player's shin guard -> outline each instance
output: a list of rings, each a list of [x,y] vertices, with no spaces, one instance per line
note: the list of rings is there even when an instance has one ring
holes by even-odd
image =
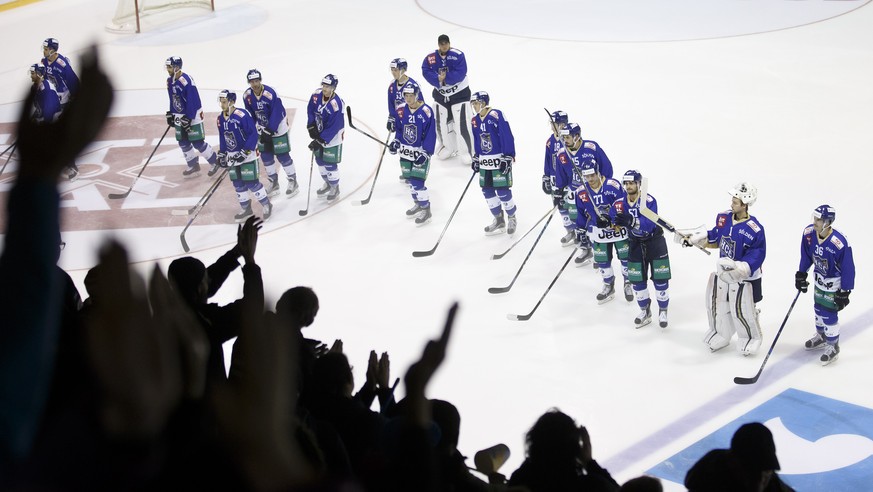
[[[615,278],[614,271],[610,264],[597,264],[599,269],[604,283],[613,283]]]
[[[269,204],[269,199],[266,190],[263,185],[259,182],[255,182],[255,184],[251,185],[250,189],[254,195],[257,200],[263,205]]]
[[[422,179],[409,179],[409,185],[413,199],[418,206],[423,207],[430,207],[429,196],[429,192]]]
[[[500,199],[494,189],[489,187],[489,188],[482,188],[483,196],[485,197],[487,205],[491,211],[494,216],[501,215],[501,204]]]
[[[654,286],[656,293],[656,299],[660,309],[667,309],[669,304],[669,293],[668,289],[669,283],[668,281],[654,281]]]
[[[216,164],[216,155],[212,148],[209,144],[202,140],[193,143],[194,146],[201,155],[206,158],[208,163],[212,165]]]
[[[188,164],[189,168],[190,167],[197,163],[198,155],[191,144],[186,141],[180,141],[179,145],[183,153],[185,160]]]
[[[754,355],[758,350],[762,342],[762,334],[758,319],[758,313],[754,303],[751,284],[744,282],[729,285],[729,299],[734,327],[738,336],[737,351],[743,355]]]
[[[293,159],[290,156],[290,154],[279,154],[276,156],[285,173],[288,179],[296,178],[296,170]]]
[[[643,310],[650,306],[651,302],[648,290],[646,283],[642,282],[638,282],[632,284],[634,291],[636,301],[639,307]]]
[[[727,284],[719,279],[716,274],[712,272],[707,283],[706,294],[706,306],[709,329],[705,335],[703,340],[713,352],[721,349],[728,345],[733,335],[734,329],[731,321],[730,306],[728,299],[728,291]]]
[[[504,211],[510,216],[514,216],[516,212],[517,208],[513,199],[512,191],[507,188],[502,188],[496,190],[497,195],[502,205]]]

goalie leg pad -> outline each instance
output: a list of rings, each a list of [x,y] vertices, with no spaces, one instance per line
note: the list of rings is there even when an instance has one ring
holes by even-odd
[[[738,336],[737,345],[737,351],[743,355],[755,355],[762,344],[762,332],[758,318],[758,313],[753,299],[752,284],[741,282],[729,285],[729,298],[732,322]]]
[[[451,106],[455,128],[455,139],[457,143],[452,143],[453,150],[457,150],[462,154],[467,155],[471,155],[471,137],[472,133],[471,124],[471,118],[472,110],[469,102],[459,102]]]
[[[727,288],[727,284],[719,280],[715,272],[711,273],[707,284],[706,293],[706,301],[707,317],[709,324],[709,329],[705,335],[703,340],[710,348],[713,352],[725,347],[729,344],[733,335],[734,329],[730,318]]]

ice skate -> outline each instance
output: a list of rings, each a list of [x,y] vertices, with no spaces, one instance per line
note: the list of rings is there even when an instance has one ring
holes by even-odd
[[[200,167],[198,162],[193,166],[189,167],[181,173],[185,179],[188,179],[198,177],[200,174]]]
[[[435,154],[436,158],[440,160],[446,160],[454,157],[458,155],[458,151],[450,149],[443,144]]]
[[[570,231],[560,239],[560,243],[562,247],[573,246],[576,242],[576,236],[574,231]]]
[[[623,286],[624,296],[626,300],[626,301],[631,302],[634,300],[634,294],[631,283],[625,280]]]
[[[593,253],[590,247],[583,246],[578,247],[579,255],[574,259],[574,263],[577,267],[581,267],[587,265],[591,263],[593,259]]]
[[[210,170],[207,172],[207,176],[210,177],[214,176],[218,171],[220,168],[221,167],[216,164],[212,165]]]
[[[407,219],[414,219],[423,208],[417,202],[412,208],[408,209],[405,213]]]
[[[329,192],[326,197],[326,198],[328,202],[332,202],[338,199],[340,193],[339,184],[330,186],[330,188]]]
[[[504,232],[506,226],[502,212],[500,215],[495,216],[492,223],[484,228],[485,235],[496,235]]]
[[[331,185],[327,182],[325,182],[323,186],[315,191],[318,197],[326,197],[326,196],[331,189]]]
[[[826,344],[825,351],[820,358],[821,365],[825,366],[836,360],[837,360],[840,351],[838,343],[832,345],[830,344]]]
[[[266,189],[267,196],[272,197],[277,195],[280,193],[280,189],[278,181],[278,176],[274,177],[276,178],[272,177],[268,178],[268,183]]]
[[[667,309],[660,309],[659,312],[659,324],[661,328],[666,328],[668,325]]]
[[[79,170],[75,167],[69,167],[67,170],[67,177],[70,182],[74,181],[77,179],[79,174]]]
[[[647,325],[650,324],[652,319],[650,306],[648,306],[640,312],[634,320],[635,326],[638,329]]]
[[[415,225],[419,226],[423,225],[431,221],[432,216],[430,207],[421,207],[415,218]]]
[[[290,198],[297,195],[299,192],[299,186],[297,182],[296,177],[289,177],[288,180],[288,184],[285,193],[286,198]]]
[[[821,349],[825,348],[826,344],[826,340],[821,334],[817,332],[813,337],[806,341],[804,346],[806,350],[814,350]]]
[[[508,218],[506,232],[509,236],[515,233],[517,228],[517,220],[515,216],[513,215],[509,215]]]
[[[599,304],[603,304],[613,299],[615,295],[614,282],[604,283],[601,292],[597,294],[596,298]]]
[[[269,201],[267,204],[263,205],[263,213],[262,217],[263,221],[266,221],[271,217],[273,208],[272,204]]]
[[[253,213],[250,203],[238,213],[234,216],[234,220],[238,223],[244,222],[247,218],[253,215]]]

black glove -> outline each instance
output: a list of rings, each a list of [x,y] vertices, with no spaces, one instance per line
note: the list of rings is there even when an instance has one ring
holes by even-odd
[[[615,224],[626,228],[633,229],[635,222],[635,217],[627,212],[621,212],[616,215],[615,220]]]
[[[315,140],[320,138],[320,135],[317,128],[317,125],[313,124],[307,126],[308,133],[311,139]]]
[[[322,140],[318,139],[313,139],[309,145],[308,146],[309,150],[313,152],[317,152],[323,150],[324,146],[324,142]]]
[[[552,194],[552,189],[551,180],[550,176],[546,175],[543,175],[542,180],[542,189],[545,194],[550,195]]]
[[[478,154],[474,155],[473,155],[472,159],[471,168],[473,172],[479,172],[480,168],[480,166],[479,157]]]
[[[220,167],[224,168],[228,167],[227,153],[223,152],[219,152],[217,153],[216,154],[216,164]]]
[[[267,145],[271,143],[272,137],[272,133],[267,129],[263,127],[259,129],[259,140],[263,145]]]
[[[180,118],[180,125],[183,129],[187,130],[190,128],[191,124],[191,120],[187,116],[183,116],[181,117]]]
[[[393,139],[388,146],[388,150],[392,155],[396,155],[401,146],[400,142],[396,139]]]
[[[506,157],[501,158],[499,166],[500,172],[503,174],[507,174],[511,172],[512,166],[513,158],[509,156],[504,156]]]
[[[236,151],[228,154],[227,158],[229,165],[233,166],[237,166],[242,164],[246,160],[247,154],[242,151]]]
[[[426,152],[420,152],[413,163],[417,166],[421,166],[425,164],[428,160],[429,156]]]
[[[805,293],[808,291],[809,283],[807,280],[807,272],[803,271],[797,271],[795,275],[795,286],[798,291]]]
[[[575,232],[576,245],[587,246],[589,243],[586,229],[582,228],[576,228],[574,232]]]
[[[838,311],[839,311],[846,307],[849,303],[849,296],[852,291],[842,290],[838,290],[834,295],[834,302],[836,305]]]
[[[395,119],[393,116],[389,116],[386,125],[387,130],[392,133],[396,131],[395,123]]]
[[[596,216],[596,224],[598,228],[605,228],[610,226],[610,222],[608,216],[604,214],[601,214]]]
[[[555,190],[552,196],[553,205],[560,208],[563,207],[564,202],[564,198],[563,193],[559,190]]]
[[[175,119],[174,114],[167,110],[166,114],[166,118],[168,126],[175,126]]]

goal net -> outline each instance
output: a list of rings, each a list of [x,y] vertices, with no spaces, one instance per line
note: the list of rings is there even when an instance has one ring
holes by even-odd
[[[184,11],[191,9],[214,11],[214,0],[118,0],[116,12],[111,21],[106,25],[106,29],[111,32],[140,32],[143,27],[144,20],[148,18],[154,18],[171,11],[179,11],[180,15]]]

